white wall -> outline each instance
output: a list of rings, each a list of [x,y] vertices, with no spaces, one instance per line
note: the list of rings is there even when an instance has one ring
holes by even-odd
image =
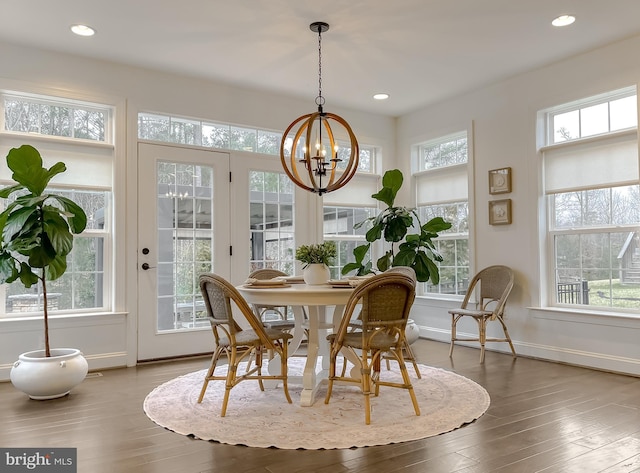
[[[115,314],[100,314],[82,319],[70,317],[55,317],[52,321],[51,339],[55,346],[69,346],[81,349],[88,359],[90,369],[95,369],[135,364],[137,336],[137,237],[136,233],[137,221],[137,115],[140,110],[192,117],[282,131],[298,116],[315,111],[315,91],[309,90],[309,97],[301,99],[252,90],[175,75],[7,44],[0,43],[0,88],[27,92],[57,94],[86,100],[101,101],[116,106],[119,120],[116,141],[117,164],[115,185],[117,249]],[[43,347],[41,320],[0,319],[0,380],[7,379],[11,366],[20,353]],[[328,107],[327,111],[341,115],[347,119],[361,143],[383,147],[390,159],[395,148],[395,119],[357,111]],[[242,159],[242,153],[232,153],[232,158]],[[0,149],[4,143],[0,133]]]
[[[637,83],[640,78],[640,36],[446,101],[395,120],[391,118],[344,109],[329,110],[346,117],[361,142],[384,147],[385,169],[399,166],[408,177],[411,144],[474,125],[475,176],[472,202],[475,206],[475,264],[477,269],[492,264],[507,264],[517,271],[517,284],[507,308],[507,320],[518,353],[640,375],[640,319],[612,317],[601,314],[584,314],[534,309],[539,306],[540,256],[538,249],[538,209],[541,203],[538,179],[539,158],[535,150],[535,116],[538,109]],[[107,96],[126,104],[126,123],[119,132],[124,143],[118,150],[117,199],[124,202],[116,216],[116,223],[122,235],[117,251],[122,257],[123,270],[118,279],[119,297],[116,314],[96,315],[89,324],[64,318],[54,322],[56,334],[68,345],[81,348],[88,357],[91,369],[135,363],[136,337],[136,186],[136,117],[139,110],[196,117],[282,131],[295,117],[314,110],[313,93],[304,100],[199,80],[0,43],[0,84],[29,84],[35,88],[55,89],[86,97]],[[40,338],[40,324],[35,322],[0,321],[0,379],[6,379],[11,364],[20,352],[34,349]],[[488,170],[511,165],[513,172],[513,224],[504,226],[488,226]],[[446,310],[457,302],[419,299],[411,316],[420,324],[422,336],[448,341],[450,321]],[[409,199],[408,185],[402,198]]]
[[[538,221],[543,202],[539,182],[540,156],[536,151],[536,112],[544,108],[635,84],[640,80],[640,36],[482,88],[423,109],[399,119],[397,153],[406,173],[410,172],[409,161],[411,145],[447,133],[466,129],[469,123],[473,121],[474,172],[472,202],[475,225],[474,246],[476,270],[494,264],[505,264],[516,270],[516,286],[507,305],[507,322],[517,353],[598,368],[640,375],[640,313],[626,318],[600,313],[587,314],[565,311],[541,309],[541,254],[538,235],[542,228]],[[421,336],[444,340],[449,340],[450,320],[447,311],[454,303],[419,300],[411,316],[421,325]],[[488,190],[488,170],[510,166],[513,174],[513,192],[507,195],[490,196]],[[512,198],[513,220],[512,225],[492,226],[488,224],[488,201],[499,198]],[[491,344],[492,348],[508,352],[507,344]],[[471,324],[460,327],[463,332],[471,332]],[[499,336],[502,332],[497,324],[492,333]]]

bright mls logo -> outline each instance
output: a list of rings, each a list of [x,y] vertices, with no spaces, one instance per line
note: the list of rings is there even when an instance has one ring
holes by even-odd
[[[0,473],[27,472],[60,473],[77,473],[77,449],[72,448],[0,448]]]

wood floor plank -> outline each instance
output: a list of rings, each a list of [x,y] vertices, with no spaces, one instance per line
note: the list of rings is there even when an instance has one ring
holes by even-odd
[[[134,368],[109,370],[86,380],[65,398],[45,402],[31,401],[7,383],[0,383],[0,447],[77,447],[79,471],[94,473],[191,473],[240,471],[244,473],[428,473],[546,472],[615,473],[640,471],[640,379],[633,377],[491,352],[487,352],[485,364],[478,363],[478,349],[456,346],[452,359],[448,357],[449,344],[419,339],[414,346],[418,362],[456,372],[479,383],[490,393],[491,405],[486,414],[470,425],[436,437],[386,446],[337,450],[287,450],[252,448],[201,441],[165,430],[148,419],[142,410],[143,399],[156,386],[177,376],[208,367],[207,357],[170,362],[145,364]]]

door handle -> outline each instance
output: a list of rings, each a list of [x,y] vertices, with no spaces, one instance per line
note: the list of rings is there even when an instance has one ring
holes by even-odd
[[[147,263],[146,262],[141,265],[141,268],[146,271],[147,270],[155,268],[156,267],[152,267]]]

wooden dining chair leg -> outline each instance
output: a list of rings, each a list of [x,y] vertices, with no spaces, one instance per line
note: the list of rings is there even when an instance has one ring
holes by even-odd
[[[418,403],[413,386],[410,379],[406,365],[400,353],[400,369],[405,387],[408,389],[414,408],[414,410],[417,416],[421,415],[420,409]]]
[[[222,351],[221,347],[217,347],[212,357],[212,360],[204,381],[200,394],[197,401],[199,403],[201,403],[203,399],[211,377],[214,371],[218,360]]]
[[[330,360],[329,373],[328,380],[327,393],[325,397],[325,404],[328,404],[330,400],[332,392],[333,384],[336,372],[336,360],[337,356],[332,353],[330,356]]]
[[[371,388],[371,367],[367,359],[366,354],[363,354],[362,363],[363,365],[361,371],[361,384],[365,402],[364,404],[365,412],[365,422],[368,426],[370,424],[371,410],[370,400]]]
[[[405,360],[410,360],[414,368],[414,370],[418,379],[421,379],[421,373],[418,366],[415,355],[410,345],[406,339],[405,340],[403,344],[403,350],[407,352],[405,353],[409,356],[405,357]]]
[[[502,317],[498,316],[497,318],[501,324],[505,335],[505,338],[509,345],[512,352],[514,358],[518,356],[517,355],[506,325]]]
[[[287,373],[287,365],[288,355],[287,351],[288,347],[288,342],[285,340],[282,344],[281,367],[280,373],[282,377],[283,390],[288,403],[293,403],[289,393],[288,386],[287,376],[283,376]]]
[[[452,357],[454,347],[454,343],[456,339],[457,336],[456,331],[457,322],[460,317],[459,315],[452,314],[451,331],[451,340],[449,353],[449,357]]]
[[[225,384],[225,392],[222,405],[221,412],[221,417],[225,417],[229,398],[231,390],[234,386],[236,382],[237,371],[238,365],[237,355],[237,351],[234,345],[231,350],[228,365],[228,369]]]
[[[475,318],[478,323],[479,333],[479,342],[481,346],[480,363],[484,363],[485,357],[486,332],[486,324],[487,320],[486,317]]]

